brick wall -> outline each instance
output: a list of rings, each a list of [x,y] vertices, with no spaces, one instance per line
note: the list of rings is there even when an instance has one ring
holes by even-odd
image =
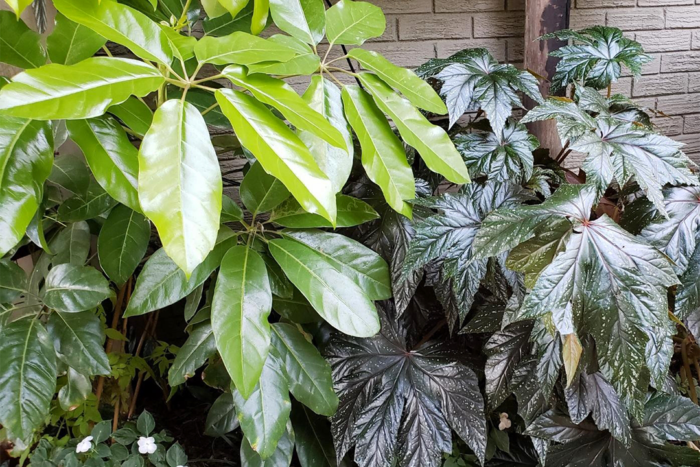
[[[572,0],[571,27],[577,29],[594,25],[607,25],[621,28],[629,38],[636,38],[655,59],[644,68],[644,76],[635,83],[630,76],[622,77],[613,90],[629,95],[648,107],[662,112],[669,117],[654,119],[664,133],[686,144],[685,151],[700,162],[700,0]],[[387,16],[387,30],[383,37],[365,46],[386,55],[389,59],[402,66],[414,67],[433,57],[443,58],[463,48],[485,47],[500,61],[520,65],[523,59],[524,0],[368,0],[382,8]]]

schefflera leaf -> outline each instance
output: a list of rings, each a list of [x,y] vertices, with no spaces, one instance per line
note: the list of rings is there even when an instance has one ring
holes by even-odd
[[[281,181],[307,211],[319,214],[334,224],[336,216],[335,194],[327,177],[320,169],[308,149],[284,122],[275,117],[264,105],[252,97],[233,90],[217,90],[216,97],[224,113],[230,121],[243,146],[252,152],[262,166],[268,173]]]
[[[279,42],[261,38],[241,31],[237,31],[229,35],[222,37],[207,36],[198,41],[194,49],[195,55],[199,62],[217,65],[225,65],[233,63],[240,65],[251,65],[263,62],[286,62],[297,56],[297,51]]]
[[[561,233],[568,236],[561,251],[542,272],[518,312],[517,319],[532,318],[549,315],[561,335],[591,333],[595,339],[598,359],[602,373],[613,385],[633,414],[638,413],[640,403],[637,388],[644,365],[648,367],[655,385],[661,388],[666,377],[672,351],[673,326],[668,317],[667,288],[679,282],[670,263],[662,253],[625,231],[606,215],[590,221],[590,212],[597,198],[595,187],[565,185],[541,205],[498,210],[487,217],[475,240],[475,258],[488,257],[505,251],[556,225],[556,220],[564,218],[571,222],[571,229]]]
[[[326,35],[330,44],[361,45],[368,39],[379,37],[383,34],[386,28],[386,18],[380,8],[368,2],[341,0],[326,11]]]
[[[169,100],[155,112],[153,123],[143,140],[139,153],[139,200],[144,213],[152,220],[159,232],[165,251],[184,272],[188,278],[214,247],[219,227],[222,199],[222,184],[220,168],[216,154],[211,142],[206,124],[200,113],[192,104],[178,100]]]
[[[268,320],[272,305],[272,295],[265,263],[258,253],[246,246],[235,246],[229,250],[223,258],[212,302],[212,326],[218,350],[236,388],[244,399],[249,398],[258,382],[267,358],[270,346],[270,327]]]
[[[22,239],[43,198],[43,184],[51,173],[53,161],[53,138],[50,123],[0,116],[0,189],[0,255],[7,253]]]
[[[14,14],[8,11],[0,11],[0,26],[3,32],[3,41],[0,45],[0,62],[6,63],[24,69],[35,68],[45,64],[46,60],[46,54],[40,42],[41,37],[38,33],[30,29],[21,19],[17,19]]]
[[[325,27],[325,8],[323,0],[270,0],[270,13],[276,26],[294,37],[312,45],[317,45],[323,38]]]
[[[52,62],[67,65],[71,65],[79,62],[92,56],[106,43],[106,39],[94,31],[87,27],[70,20],[58,12],[56,18],[56,24],[54,29],[47,39],[47,47],[49,56]]]
[[[0,89],[0,113],[13,116],[43,120],[76,119],[90,118],[102,115],[109,106],[121,103],[131,95],[144,96],[154,91],[163,83],[164,79],[157,69],[145,63],[130,59],[106,57],[92,57],[74,65],[50,64],[15,75],[10,83]]]
[[[98,239],[98,253],[101,267],[110,279],[120,286],[124,285],[134,272],[146,252],[151,232],[151,226],[147,219],[141,214],[134,211],[123,205],[119,205],[112,210],[102,227]]]

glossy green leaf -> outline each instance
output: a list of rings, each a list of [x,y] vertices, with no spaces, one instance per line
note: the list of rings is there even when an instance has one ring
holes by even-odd
[[[290,198],[277,207],[271,214],[270,220],[282,226],[294,228],[310,228],[333,227],[330,222],[318,215],[306,212],[299,204],[296,199]],[[361,200],[344,195],[336,194],[337,213],[336,227],[350,227],[362,224],[378,218],[379,216],[375,210],[368,204]]]
[[[47,329],[54,342],[57,357],[72,368],[85,375],[109,375],[111,370],[108,358],[104,350],[105,335],[99,318],[89,311],[78,313],[65,313],[57,312],[51,314],[48,322]]]
[[[89,310],[97,306],[112,294],[107,281],[99,271],[89,266],[79,266],[67,263],[54,267],[47,276],[42,298],[47,307],[61,312],[77,312]]]
[[[385,82],[401,93],[415,106],[436,114],[447,114],[447,108],[442,100],[429,83],[418,77],[413,71],[394,65],[379,53],[359,48],[355,48],[349,51],[348,56],[356,60],[366,69],[374,72]]]
[[[335,195],[330,182],[318,167],[309,151],[293,132],[281,121],[275,117],[265,106],[253,98],[242,93],[230,90],[218,90],[216,95],[224,114],[228,117],[243,145],[252,152],[268,173],[280,180],[302,205],[307,211],[319,214],[333,223],[336,217]]]
[[[270,331],[268,319],[272,304],[272,296],[264,260],[253,250],[245,246],[236,246],[227,252],[222,261],[213,298],[211,319],[218,350],[237,389],[245,400],[251,395],[261,375],[270,348]]]
[[[176,386],[185,383],[186,380],[194,375],[197,369],[201,367],[216,351],[216,344],[215,339],[211,325],[207,323],[194,327],[194,328],[187,339],[178,352],[168,372],[168,382],[170,386]]]
[[[321,318],[308,301],[298,289],[293,288],[292,297],[287,297],[273,296],[273,310],[285,318],[295,323],[302,324],[320,322]]]
[[[227,14],[228,10],[224,7],[223,3],[218,0],[201,0],[201,4],[203,8],[206,13],[208,19],[215,19]],[[238,0],[233,0],[233,2],[229,0],[225,2],[228,4],[234,3]]]
[[[381,8],[366,2],[359,1],[341,0],[326,11],[326,33],[328,40],[331,44],[362,45],[366,40],[379,37],[383,34],[386,28],[386,20]]]
[[[261,163],[256,162],[250,168],[244,177],[240,187],[240,196],[242,201],[248,210],[254,215],[272,210],[285,200],[289,198],[290,194],[286,187],[276,178],[266,172]]]
[[[77,63],[92,56],[106,43],[106,39],[96,32],[85,26],[74,22],[70,20],[60,13],[56,13],[56,23],[53,32],[47,37],[47,45],[48,53],[52,63],[56,63],[66,65],[72,65]]]
[[[51,173],[48,178],[49,182],[53,183],[75,195],[82,196],[86,196],[90,182],[90,172],[87,167],[84,160],[80,156],[66,155],[55,158]]]
[[[410,205],[404,201],[415,198],[415,187],[412,170],[407,161],[402,144],[393,132],[385,117],[377,107],[369,94],[358,86],[351,85],[345,87],[342,92],[342,97],[347,118],[358,137],[362,150],[362,164],[369,178],[380,187],[388,204],[396,211],[410,218],[412,210]]]
[[[311,132],[334,146],[340,148],[346,148],[347,144],[342,134],[321,114],[310,107],[287,83],[282,80],[259,74],[249,75],[243,67],[237,65],[233,65],[225,68],[222,74],[235,85],[245,88],[256,98],[261,102],[272,106],[285,116],[288,121],[299,129]]]
[[[358,285],[365,295],[372,300],[383,300],[391,298],[391,283],[388,265],[382,257],[360,243],[348,237],[338,234],[316,230],[285,230],[281,232],[286,238],[290,238],[307,246],[323,257],[329,264],[349,278],[353,282]]]
[[[205,19],[202,24],[205,34],[209,36],[218,37],[228,35],[238,31],[247,32],[251,31],[251,24],[254,8],[253,2],[249,1],[247,5],[239,14],[234,17],[228,14],[212,19]]]
[[[145,135],[152,123],[153,119],[153,111],[141,100],[132,96],[122,103],[117,105],[111,106],[108,110],[108,112],[119,118],[123,123],[136,133],[141,136]]]
[[[323,0],[270,0],[270,12],[274,22],[277,27],[288,34],[309,44],[316,45],[320,42],[324,35],[325,23],[325,8]]]
[[[230,248],[236,244],[237,238],[234,232],[227,227],[222,226],[219,231],[214,249],[207,257],[193,272],[188,280],[183,272],[166,253],[164,249],[157,250],[148,260],[138,276],[134,290],[123,317],[142,315],[154,310],[164,308],[184,298],[202,284],[220,264],[223,256]]]
[[[269,0],[253,0],[254,6],[253,14],[251,18],[251,25],[250,29],[252,34],[257,35],[261,33],[266,27],[268,22],[270,4],[269,6]]]
[[[88,223],[84,221],[79,221],[70,224],[60,231],[56,237],[51,241],[51,246],[55,251],[55,256],[53,256],[51,262],[53,266],[69,263],[78,266],[83,266],[87,260],[90,251],[91,243],[91,235]]]
[[[60,406],[63,410],[70,411],[75,410],[78,406],[84,402],[92,391],[92,386],[90,378],[78,372],[69,366],[66,374],[67,384],[61,388],[58,393],[58,401]]]
[[[220,167],[203,118],[194,106],[180,100],[169,100],[155,112],[153,124],[144,138],[139,153],[139,200],[143,211],[155,224],[166,252],[188,277],[214,247],[220,221],[222,186]]]
[[[242,210],[235,201],[228,196],[223,194],[222,201],[221,223],[230,222],[234,222],[243,220],[244,214]]]
[[[270,354],[265,363],[259,382],[249,398],[245,399],[238,391],[234,391],[234,400],[243,434],[253,450],[263,459],[272,456],[276,449],[279,440],[283,437],[289,417],[291,406],[287,381],[279,360],[274,354]]]
[[[241,31],[238,31],[223,37],[216,37],[206,36],[199,41],[195,47],[195,54],[199,62],[217,65],[225,65],[233,63],[241,65],[249,65],[269,61],[285,62],[293,58],[297,55],[296,51],[280,43],[252,35]]]
[[[38,319],[24,319],[11,323],[0,330],[0,352],[4,356],[0,361],[0,422],[10,433],[21,439],[28,439],[34,430],[40,427],[45,421],[55,391],[57,369],[55,352],[48,334]]]
[[[240,451],[241,467],[287,467],[291,465],[294,452],[295,440],[295,435],[291,423],[288,422],[284,435],[280,439],[274,452],[268,458],[264,459],[257,453],[253,449],[247,440],[242,440]]]
[[[155,90],[163,83],[164,79],[157,69],[142,62],[130,59],[105,57],[93,57],[73,65],[48,64],[37,69],[29,70],[14,76],[12,82],[0,89],[0,112],[7,115],[44,120],[91,118],[102,115],[108,107],[125,101],[130,95],[143,96]],[[105,4],[117,4],[114,2],[105,2]]]
[[[269,40],[289,47],[297,51],[297,55],[293,58],[285,62],[273,61],[266,61],[253,64],[247,66],[249,74],[260,73],[271,75],[308,75],[317,71],[320,66],[320,58],[309,46],[298,39],[289,36],[276,34],[270,37]]]
[[[53,139],[49,123],[0,116],[0,255],[4,255],[20,241],[40,205],[43,194],[42,185],[50,174],[53,161]]]
[[[442,128],[432,124],[412,105],[406,100],[397,95],[390,87],[375,75],[363,72],[360,76],[361,81],[373,96],[378,107],[389,116],[397,127],[405,142],[417,150],[430,170],[439,173],[452,182],[459,184],[468,183],[470,180],[467,168],[446,132]]]
[[[282,362],[282,367],[287,377],[289,389],[296,399],[320,415],[330,416],[334,414],[338,405],[338,398],[334,392],[330,366],[311,342],[293,325],[282,323],[274,323],[272,327],[272,342]]]
[[[58,219],[62,222],[74,222],[91,219],[107,211],[118,203],[117,201],[110,197],[104,189],[93,179],[91,179],[86,194],[83,196],[76,195],[70,198],[60,205],[58,212]]]
[[[224,392],[214,402],[207,415],[205,426],[205,434],[210,436],[221,437],[229,433],[239,427],[239,422],[236,413],[233,395],[231,392]]]
[[[156,23],[140,12],[125,5],[113,1],[97,2],[90,0],[55,0],[54,4],[57,10],[71,20],[96,32],[108,40],[125,46],[141,58],[159,63],[163,65],[170,65],[173,55],[169,42],[165,34]]]
[[[23,292],[27,290],[27,275],[21,267],[9,259],[0,259],[0,303],[11,303],[20,296]]]
[[[106,116],[85,120],[67,121],[67,127],[71,138],[81,149],[96,180],[110,196],[135,211],[140,212],[140,207],[138,197],[138,151],[129,140],[125,132],[114,118]]]
[[[334,327],[347,334],[362,337],[373,336],[379,329],[379,321],[374,304],[364,293],[360,287],[351,282],[320,255],[307,246],[292,240],[278,239],[269,242],[270,252],[292,282],[301,292],[320,315]]]
[[[325,417],[318,416],[297,402],[293,404],[291,418],[295,435],[295,445],[298,458],[302,467],[337,467],[337,464],[330,426]]]
[[[218,0],[219,3],[229,12],[232,17],[235,17],[246,7],[250,0]]]
[[[106,275],[120,287],[130,278],[143,258],[147,250],[151,232],[150,224],[144,216],[120,204],[111,211],[100,231],[97,248],[101,266]]]
[[[163,24],[159,24],[160,29],[164,32],[170,44],[171,49],[177,59],[186,62],[194,57],[194,51],[197,41],[196,37],[189,35],[180,32],[169,26]],[[188,75],[188,70],[191,74],[194,68],[194,65],[190,70],[186,66],[186,71],[179,74],[183,75]],[[182,69],[181,64],[176,63],[175,66],[180,70]]]
[[[338,148],[330,144],[312,132],[306,131],[298,131],[299,137],[309,149],[322,171],[328,176],[336,192],[340,192],[348,178],[352,169],[354,148],[350,127],[344,115],[342,98],[340,89],[329,80],[325,79],[320,75],[312,76],[309,86],[303,96],[304,101],[313,109],[325,117],[342,135],[345,140],[344,148]]]
[[[35,68],[45,64],[46,60],[46,54],[40,42],[41,37],[38,33],[30,29],[24,22],[9,11],[0,11],[0,27],[2,31],[2,36],[0,39],[0,62],[6,63],[24,69]]]

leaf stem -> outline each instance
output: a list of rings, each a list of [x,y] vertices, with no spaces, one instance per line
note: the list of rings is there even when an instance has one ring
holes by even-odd
[[[113,56],[109,50],[106,46],[107,45],[103,45],[102,48],[102,49],[108,57],[113,57]]]
[[[204,110],[201,114],[203,116],[205,115],[220,105],[218,104],[220,103],[216,102]]]
[[[690,397],[694,404],[698,405],[698,400],[695,385],[693,380],[693,376],[691,372],[690,365],[688,357],[687,346],[690,342],[688,338],[686,338],[681,345],[681,354],[685,373],[688,385]]]

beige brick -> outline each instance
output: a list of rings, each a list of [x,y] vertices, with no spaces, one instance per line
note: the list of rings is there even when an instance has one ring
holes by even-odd
[[[502,0],[437,0],[435,3],[435,12],[469,12],[492,11],[500,11],[504,10],[505,2]]]
[[[624,31],[635,30],[651,30],[664,28],[664,9],[644,9],[621,9],[608,11],[607,16],[607,25],[620,28]]]
[[[689,78],[689,92],[700,92],[700,73],[690,73],[688,74]]]
[[[683,133],[689,134],[700,133],[700,114],[695,114],[693,115],[686,115],[684,118],[685,124],[684,122]]]
[[[576,9],[596,8],[600,8],[631,7],[635,6],[636,0],[576,0]]]
[[[380,7],[385,14],[400,13],[400,14],[432,12],[432,2],[425,0],[368,0],[373,4]]]
[[[688,79],[687,74],[662,74],[658,75],[645,77],[633,84],[633,97],[645,96],[675,94],[686,93],[688,85]]]
[[[474,40],[452,41],[436,41],[438,59],[439,58],[445,58],[461,50],[471,48],[485,48],[493,55],[495,59],[501,62],[506,61],[506,41],[503,39],[472,39]]]
[[[663,96],[657,98],[657,111],[663,112],[667,115],[683,115],[689,113],[697,113],[700,108],[700,93],[695,93],[693,94],[687,94],[671,96]]]
[[[404,40],[443,39],[459,39],[471,37],[472,21],[472,17],[467,14],[453,14],[417,15],[403,15],[399,17],[398,29],[399,39]]]
[[[639,0],[638,6],[642,7],[653,6],[665,6],[686,5],[693,5],[695,0]]]
[[[649,97],[647,98],[638,98],[634,99],[635,103],[641,107],[646,109],[650,112],[654,111],[656,108],[656,98],[654,97]]]
[[[510,63],[521,61],[523,61],[524,57],[524,40],[519,38],[511,38],[507,40],[507,61]]]
[[[684,152],[695,162],[698,163],[700,156],[700,135],[696,134],[692,134],[684,135],[686,134],[675,137],[674,136],[674,140],[684,143],[684,146],[680,149]]]
[[[661,67],[661,72],[664,73],[688,71],[695,71],[700,70],[700,52],[679,52],[675,53],[667,53],[662,56]]]
[[[639,32],[636,35],[636,39],[643,47],[646,52],[656,52],[679,51],[689,50],[691,38],[691,31],[665,30],[667,31]]]
[[[621,78],[616,82],[612,83],[612,94],[621,94],[627,96],[631,96],[632,82],[632,77],[626,78]],[[606,90],[601,90],[601,93],[606,93]]]
[[[435,48],[433,42],[407,42],[385,43],[373,43],[367,44],[363,47],[380,53],[393,63],[399,66],[408,67],[416,67],[435,57]]]
[[[691,48],[694,49],[700,49],[700,31],[693,31],[692,35]]]
[[[386,16],[386,28],[384,33],[379,38],[370,39],[370,42],[383,42],[394,41],[398,40],[397,26],[398,20],[398,16]],[[326,40],[324,37],[324,41]]]
[[[606,15],[604,11],[572,10],[570,16],[570,27],[577,30],[597,25],[605,25],[606,19]]]
[[[683,117],[679,116],[674,117],[658,117],[651,120],[655,126],[657,131],[664,135],[669,136],[675,136],[683,133]]]
[[[700,6],[692,6],[690,7],[671,7],[666,9],[666,28],[700,28]]]
[[[524,11],[525,7],[525,0],[507,0],[506,7],[507,10],[512,11]]]
[[[524,33],[524,14],[521,12],[509,12],[505,13],[474,14],[474,37],[478,38],[522,36]]]

